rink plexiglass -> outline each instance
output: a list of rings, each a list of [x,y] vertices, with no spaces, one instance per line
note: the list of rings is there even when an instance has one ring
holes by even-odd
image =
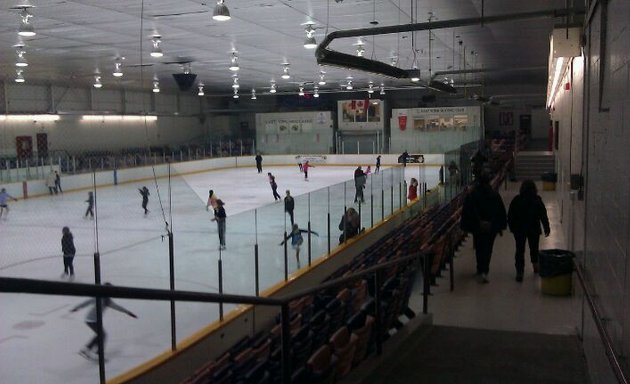
[[[279,194],[284,198],[288,188],[295,201],[294,218],[300,229],[311,230],[318,235],[303,233],[304,241],[300,248],[300,266],[304,268],[335,251],[340,239],[339,225],[344,211],[351,207],[360,212],[361,227],[368,230],[410,203],[407,199],[408,186],[412,176],[420,182],[418,194],[422,198],[423,185],[432,192],[408,209],[418,213],[425,207],[442,202],[449,185],[438,191],[438,167],[396,166],[368,176],[364,192],[364,204],[355,203],[354,167],[317,166],[309,171],[309,181],[305,181],[297,166],[266,167],[261,175],[253,168],[226,169],[203,173],[178,174],[171,169],[171,176],[154,179],[148,172],[144,181],[101,187],[97,181],[90,190],[95,194],[95,219],[84,218],[88,189],[12,203],[10,215],[1,223],[0,272],[3,276],[58,280],[63,269],[60,244],[62,226],[68,226],[73,233],[77,254],[74,260],[75,282],[95,283],[95,253],[99,254],[100,281],[123,286],[170,289],[171,275],[169,261],[172,256],[174,289],[181,290],[250,295],[262,294],[298,270],[295,250],[289,242],[286,248],[280,244],[292,226],[282,200],[274,202],[266,173],[271,171],[276,177]],[[22,356],[15,369],[1,369],[7,382],[38,382],[37,372],[53,371],[59,362],[50,360],[41,345],[56,345],[56,353],[63,356],[63,372],[75,372],[71,375],[58,374],[59,382],[70,383],[97,382],[98,368],[76,354],[94,334],[84,323],[86,312],[68,313],[81,299],[70,297],[2,294],[4,310],[0,316],[0,331],[13,342],[0,344],[1,353]],[[169,303],[119,299],[115,301],[138,315],[138,320],[109,309],[103,317],[107,337],[105,350],[107,378],[120,374],[172,348],[173,338],[177,343],[220,318],[219,304],[175,303],[175,334],[171,332],[171,309]],[[227,214],[226,249],[221,251],[212,209],[205,210],[210,188],[224,201]],[[150,189],[149,214],[144,215],[138,189],[145,185]],[[224,316],[236,306],[226,304],[222,309]],[[173,240],[173,254],[169,253],[169,231]],[[47,375],[46,382],[54,382],[55,375]],[[23,324],[35,324],[31,330]]]

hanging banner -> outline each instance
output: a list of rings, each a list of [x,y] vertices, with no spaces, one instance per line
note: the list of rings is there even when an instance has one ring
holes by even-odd
[[[399,115],[398,118],[399,129],[403,132],[406,128],[407,122],[407,116],[405,115]]]

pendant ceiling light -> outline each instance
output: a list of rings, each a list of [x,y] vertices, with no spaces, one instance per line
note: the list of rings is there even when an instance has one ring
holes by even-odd
[[[18,31],[18,35],[26,37],[31,37],[36,35],[33,25],[30,23],[29,19],[33,17],[27,9],[28,8],[23,8],[20,14],[21,20],[20,25]]]
[[[314,49],[317,47],[317,43],[314,37],[315,30],[313,26],[314,26],[314,23],[310,22],[306,24],[305,31],[307,36],[304,42],[304,48],[309,49]]]
[[[120,62],[115,62],[115,69],[113,73],[113,76],[118,77],[122,77],[123,75],[123,73],[121,69],[122,63]]]
[[[238,56],[236,51],[233,51],[232,53],[230,67],[229,65],[229,70],[235,72],[239,70],[240,69],[238,61]]]
[[[369,82],[368,86],[368,90],[366,91],[370,94],[373,94],[374,92],[374,86],[372,82]]]
[[[152,38],[152,42],[153,46],[152,50],[150,54],[151,57],[163,57],[163,52],[160,46],[161,42],[161,36],[159,35],[154,35]]]
[[[303,86],[299,86],[299,91],[298,95],[300,96],[304,96],[305,95],[304,91],[304,87]]]
[[[320,72],[320,79],[318,83],[320,85],[326,85],[325,74],[322,72]]]
[[[16,52],[18,57],[15,64],[18,67],[24,67],[28,66],[28,62],[26,60],[24,56],[25,52],[22,48],[16,50]]]
[[[381,83],[380,86],[380,95],[385,95],[386,91],[385,93],[385,87],[383,83]]]
[[[230,13],[228,7],[224,4],[224,0],[218,0],[216,5],[214,9],[212,18],[215,20],[220,21],[226,21],[231,19]]]
[[[234,99],[238,99],[239,97],[238,93],[238,89],[235,88],[234,91],[233,97]]]
[[[315,86],[313,92],[313,96],[314,98],[318,98],[319,96],[319,87],[317,86]]]
[[[23,70],[21,69],[17,69],[16,71],[16,75],[15,82],[20,83],[24,83],[25,81],[25,80],[22,74],[23,72]]]
[[[102,88],[101,76],[99,75],[95,75],[94,80],[94,82],[93,87],[98,89]]]
[[[251,98],[252,100],[256,100],[257,98],[256,94],[256,90],[254,89],[252,89],[251,92]]]
[[[159,93],[160,91],[159,85],[159,81],[156,79],[154,79],[153,84],[153,90],[152,88],[153,93]]]
[[[237,75],[233,75],[233,82],[232,87],[233,89],[237,89],[240,88],[238,81],[239,80]]]
[[[291,78],[289,71],[289,65],[291,64],[285,63],[283,65],[283,73],[281,76],[281,78],[287,80]]]
[[[204,85],[203,83],[199,83],[198,86],[198,94],[196,95],[200,96],[204,96],[205,95],[204,90]]]
[[[347,82],[345,86],[346,90],[352,90],[353,88],[353,86],[352,77],[348,77],[347,80]]]
[[[363,44],[358,44],[357,47],[356,52],[358,57],[362,57],[364,54],[365,50]]]
[[[270,85],[270,91],[268,92],[272,93],[276,93],[277,91],[277,86],[275,81],[273,80],[271,80]]]

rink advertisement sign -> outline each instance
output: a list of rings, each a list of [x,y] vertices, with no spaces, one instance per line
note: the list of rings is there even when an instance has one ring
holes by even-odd
[[[480,123],[480,108],[476,106],[472,107],[451,107],[429,108],[399,109],[393,111],[393,117],[397,120],[392,122],[396,124],[401,132],[409,129],[418,132],[440,132],[447,131],[464,132],[472,128],[479,127]]]
[[[321,164],[325,164],[327,159],[327,156],[323,155],[297,155],[296,157],[295,155],[296,162],[304,164],[307,160],[310,163]]]

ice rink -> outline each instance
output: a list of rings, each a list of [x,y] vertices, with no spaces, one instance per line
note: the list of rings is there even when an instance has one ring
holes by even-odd
[[[295,220],[305,230],[310,218],[311,228],[320,236],[312,236],[312,259],[318,258],[337,246],[341,231],[337,228],[345,207],[360,207],[353,202],[355,192],[353,174],[355,167],[317,166],[309,170],[309,182],[305,181],[297,166],[266,167],[260,175],[253,167],[221,170],[185,175],[171,175],[170,184],[168,178],[96,188],[96,220],[84,218],[88,191],[84,190],[11,202],[9,215],[0,219],[0,275],[60,281],[63,268],[60,240],[62,227],[68,226],[73,233],[77,254],[74,261],[76,282],[94,283],[94,252],[100,252],[102,281],[124,286],[169,289],[167,222],[174,234],[175,286],[178,290],[218,292],[218,259],[223,259],[224,293],[255,295],[254,244],[260,245],[260,291],[284,279],[284,248],[279,245],[290,223],[282,202],[274,202],[266,173],[273,172],[281,197],[288,188],[295,199]],[[0,294],[0,375],[2,383],[98,383],[98,365],[79,356],[77,352],[94,334],[84,323],[87,308],[72,314],[70,309],[87,298],[16,294]],[[104,328],[107,333],[105,353],[107,378],[112,378],[170,349],[170,304],[137,300],[114,300],[139,316],[137,320],[110,309],[104,314]],[[370,176],[364,193],[366,201],[361,207],[362,226],[368,228],[406,203],[401,167],[385,169]],[[218,305],[208,304],[177,303],[177,342],[218,318]],[[227,214],[227,249],[220,254],[216,223],[211,221],[213,211],[206,211],[206,200],[210,188],[224,201]],[[404,172],[407,183],[413,176],[431,188],[438,183],[438,167],[409,166]],[[150,189],[149,214],[143,215],[139,190],[144,184]],[[289,274],[297,269],[294,252],[289,246],[288,255]],[[307,265],[308,252],[305,239],[300,258],[302,267]],[[327,233],[330,212],[330,238]]]

